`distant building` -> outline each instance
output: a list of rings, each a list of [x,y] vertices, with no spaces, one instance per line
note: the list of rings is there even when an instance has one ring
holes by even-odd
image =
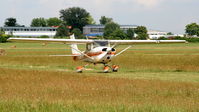
[[[57,28],[51,27],[1,27],[2,30],[5,31],[6,34],[9,34],[15,36],[26,37],[31,36],[29,37],[34,37],[45,36],[54,37],[56,33]]]
[[[53,37],[57,34],[56,33],[58,27],[0,27],[1,30],[5,31],[6,34],[9,34],[14,36],[25,37],[33,37],[46,36]],[[83,27],[83,34],[87,36],[94,37],[99,36],[103,36],[105,25],[87,25]],[[165,37],[180,36],[184,36],[182,35],[166,35],[169,33],[167,32],[155,30],[148,30],[148,34],[150,39],[157,39],[161,37]],[[128,29],[133,29],[137,28],[137,25],[120,25],[121,30],[124,30],[122,31],[127,32]],[[136,37],[136,34],[135,35]]]
[[[105,25],[87,25],[83,27],[83,34],[87,36],[102,36],[104,32]],[[121,31],[122,29],[125,33],[128,29],[134,29],[138,27],[135,25],[120,25]]]
[[[157,39],[161,37],[167,37],[168,32],[161,31],[155,30],[148,30],[148,34],[150,39]]]

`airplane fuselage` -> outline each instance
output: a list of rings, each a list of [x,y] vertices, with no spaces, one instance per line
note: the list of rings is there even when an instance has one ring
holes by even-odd
[[[88,50],[83,52],[85,55],[75,56],[73,59],[76,61],[80,60],[83,61],[92,63],[96,64],[99,63],[106,64],[110,62],[111,62],[112,58],[115,56],[116,52],[116,50],[114,48],[102,46],[103,47],[96,47],[88,51]],[[86,54],[88,56],[85,56]]]

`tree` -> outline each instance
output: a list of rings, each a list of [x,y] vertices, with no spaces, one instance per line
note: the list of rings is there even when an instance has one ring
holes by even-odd
[[[83,31],[83,27],[88,24],[89,24],[89,18],[90,14],[84,9],[79,7],[71,7],[73,8],[69,8],[64,10],[64,9],[60,11],[60,16],[61,14],[60,18],[70,26],[72,26],[72,30],[74,28],[78,28],[82,31]]]
[[[75,36],[75,37],[79,39],[83,37],[81,30],[77,28],[74,28],[72,31],[72,32]]]
[[[186,25],[186,30],[185,28],[186,33],[190,36],[197,35],[199,36],[199,25],[196,23],[193,23]]]
[[[18,26],[16,18],[14,18],[10,17],[12,18],[7,18],[4,24],[5,27],[13,27]]]
[[[138,26],[135,30],[136,35],[137,34],[142,33],[147,33],[147,28],[144,26]]]
[[[68,29],[66,24],[64,23],[62,23],[57,30],[56,35],[54,36],[59,37],[65,37],[71,35],[69,33],[69,29]]]
[[[143,33],[139,33],[141,34],[138,34],[136,38],[140,40],[146,40],[148,38],[148,34]]]
[[[128,29],[127,31],[127,35],[128,39],[133,39],[134,37],[134,33],[135,35],[134,30],[135,29]]]
[[[104,31],[104,37],[106,37],[111,36],[111,35],[115,30],[120,29],[120,27],[117,23],[111,22],[109,24],[108,22],[105,26]]]
[[[49,27],[54,26],[59,26],[62,22],[59,18],[55,17],[54,18],[50,18],[46,20],[47,24],[47,26],[51,26]]]
[[[93,17],[89,15],[88,20],[88,24],[96,24],[95,20],[92,18]]]
[[[34,18],[31,23],[31,27],[46,27],[47,25],[47,23],[45,19],[43,18]]]
[[[147,29],[145,26],[138,26],[135,30],[136,35],[137,33],[137,38],[141,40],[146,40],[148,38]]]
[[[168,32],[167,35],[173,35],[173,33],[172,32]]]
[[[99,20],[101,25],[102,23],[104,25],[108,23],[113,22],[113,20],[114,19],[110,18],[104,16],[101,16],[101,19]]]
[[[123,33],[125,32],[120,29],[116,29],[112,34],[111,32],[111,36],[114,37],[118,37],[123,40],[124,38],[125,40],[127,36],[126,33]]]

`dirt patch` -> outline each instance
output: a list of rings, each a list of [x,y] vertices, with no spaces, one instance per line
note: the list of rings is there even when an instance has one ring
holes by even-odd
[[[6,51],[4,49],[0,49],[0,56],[6,55]]]

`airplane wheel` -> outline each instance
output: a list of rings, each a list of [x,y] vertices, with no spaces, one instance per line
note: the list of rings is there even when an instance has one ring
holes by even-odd
[[[80,66],[76,68],[77,73],[82,73],[84,68],[85,67]]]
[[[113,73],[114,72],[118,72],[119,66],[117,65],[113,65],[112,68]]]
[[[103,70],[104,70],[104,73],[108,73],[109,71],[109,67],[107,66],[105,66]]]

